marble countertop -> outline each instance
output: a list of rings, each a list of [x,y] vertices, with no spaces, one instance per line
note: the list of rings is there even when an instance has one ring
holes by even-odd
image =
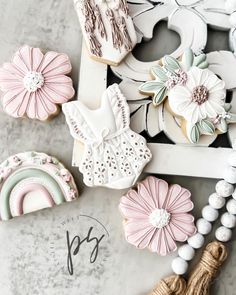
[[[31,150],[41,151],[53,155],[63,162],[71,171],[75,178],[81,195],[78,201],[60,206],[51,210],[45,210],[6,222],[0,223],[0,294],[5,295],[74,295],[78,294],[117,295],[146,295],[162,277],[171,274],[171,260],[176,254],[163,258],[156,255],[146,250],[140,251],[125,242],[122,227],[122,219],[117,209],[120,197],[123,192],[100,188],[87,188],[83,185],[81,176],[77,169],[71,167],[73,140],[70,135],[62,113],[48,123],[44,123],[23,119],[14,119],[0,111],[0,161],[15,153]],[[73,66],[72,77],[76,89],[78,85],[78,73],[80,65],[81,41],[81,33],[72,0],[0,0],[0,64],[9,60],[14,52],[22,45],[26,44],[44,49],[67,53],[70,57]],[[200,179],[194,179],[189,177],[159,176],[172,183],[177,183],[191,190],[195,206],[194,213],[196,218],[200,216],[200,210],[207,202],[208,197],[214,190],[216,180]],[[229,244],[230,256],[214,283],[211,294],[218,295],[235,295],[236,282],[234,278],[236,263],[236,247],[235,235],[233,241]],[[165,23],[156,29],[154,39],[147,44],[138,46],[135,55],[139,58],[145,60],[144,48],[151,48],[157,37],[170,41],[159,43],[155,49],[149,55],[149,59],[160,57],[164,53],[168,53],[177,46],[179,40],[175,33],[167,31]],[[227,49],[227,34],[211,32],[207,49]],[[67,241],[71,241],[76,236],[82,240],[87,238],[81,245],[78,254],[73,256],[68,261],[68,252]],[[93,254],[94,242],[88,242],[88,234],[90,229],[90,238],[104,238],[97,253]]]

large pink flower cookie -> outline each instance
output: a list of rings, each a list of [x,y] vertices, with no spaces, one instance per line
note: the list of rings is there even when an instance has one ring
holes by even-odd
[[[187,213],[193,209],[193,204],[191,200],[191,193],[186,189],[176,184],[168,186],[168,183],[163,180],[150,176],[138,184],[137,189],[138,190],[130,189],[126,195],[122,197],[119,207],[125,219],[124,224],[125,235],[128,242],[141,249],[148,247],[152,251],[164,256],[177,249],[176,243],[175,241],[183,242],[195,233],[196,229],[194,225],[194,218],[191,214]]]
[[[54,52],[48,52],[44,55],[39,48],[33,48],[26,45],[19,49],[14,55],[11,63],[4,63],[0,71],[0,88],[3,92],[2,102],[4,111],[14,117],[24,117],[26,116],[32,119],[47,120],[51,115],[56,115],[59,109],[58,105],[66,102],[74,96],[74,90],[72,84],[72,80],[66,76],[71,70],[71,64],[67,55],[65,54]]]

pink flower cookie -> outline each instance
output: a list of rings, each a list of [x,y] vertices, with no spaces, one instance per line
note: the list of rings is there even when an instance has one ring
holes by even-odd
[[[70,78],[65,75],[71,72],[71,65],[68,55],[50,51],[44,55],[39,48],[33,48],[26,45],[19,49],[14,55],[11,63],[4,63],[0,71],[0,88],[3,92],[2,103],[4,111],[14,117],[28,117],[32,119],[37,119],[42,121],[47,120],[50,116],[58,114],[58,105],[66,102],[74,96],[74,91],[71,78]]]
[[[187,213],[193,209],[193,204],[191,200],[191,193],[186,189],[176,184],[168,186],[168,183],[163,180],[150,176],[138,184],[137,190],[132,189],[128,191],[128,193],[122,197],[119,207],[125,219],[124,224],[125,235],[128,242],[134,245],[138,248],[143,249],[147,247],[152,251],[164,256],[177,249],[176,242],[174,241],[184,242],[197,231],[194,225],[194,218],[191,214]]]

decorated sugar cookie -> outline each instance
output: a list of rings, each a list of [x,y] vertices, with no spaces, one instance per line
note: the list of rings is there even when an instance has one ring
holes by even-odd
[[[74,91],[71,78],[65,75],[71,72],[71,64],[67,55],[62,53],[52,52],[48,52],[44,55],[39,48],[33,48],[26,45],[19,49],[14,55],[11,63],[4,63],[0,71],[0,88],[3,92],[2,101],[3,108],[5,112],[14,117],[26,117],[43,121],[47,120],[48,118],[57,114],[59,110],[58,105],[68,101],[74,96]]]
[[[132,19],[129,15],[129,9],[126,0],[74,0],[75,6],[79,19],[84,37],[90,56],[100,61],[113,65],[118,65],[121,61],[133,48],[137,42],[137,38]]]
[[[144,167],[151,159],[151,153],[147,147],[145,139],[131,130],[129,126],[130,122],[129,116],[130,116],[129,108],[125,98],[121,92],[117,84],[114,84],[107,88],[102,97],[100,109],[91,110],[79,101],[63,104],[63,110],[72,135],[75,139],[80,141],[85,144],[85,149],[82,160],[78,169],[83,173],[85,184],[89,186],[102,186],[119,189],[127,188],[133,185],[142,171]]]
[[[79,196],[77,190],[72,174],[55,158],[42,153],[32,152],[25,152],[10,157],[0,165],[0,220],[8,220],[14,217],[41,209],[50,207],[74,200]]]
[[[218,133],[225,133],[228,129],[228,123],[236,123],[236,115],[230,112],[231,105],[226,102],[226,94],[225,83],[209,70],[205,55],[194,56],[192,50],[187,49],[180,60],[176,59],[170,56],[165,56],[161,61],[159,65],[152,67],[151,73],[155,80],[145,82],[140,86],[139,90],[143,93],[153,96],[153,103],[156,107],[164,102],[170,113],[180,119],[182,128],[184,133],[191,143],[197,143],[202,135],[212,135]]]
[[[194,225],[194,219],[192,215],[187,213],[193,209],[193,204],[191,200],[191,193],[186,189],[176,184],[169,186],[168,183],[163,180],[151,176],[148,177],[137,185],[137,189],[131,189],[121,199],[119,207],[125,219],[124,224],[125,235],[128,242],[140,249],[148,248],[152,251],[164,256],[177,249],[176,241],[183,242],[195,233],[196,229]]]

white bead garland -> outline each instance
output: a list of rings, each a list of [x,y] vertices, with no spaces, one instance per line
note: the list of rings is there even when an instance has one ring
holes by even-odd
[[[236,217],[228,212],[225,212],[221,217],[221,221],[222,225],[228,228],[234,228],[236,224]]]
[[[187,244],[182,245],[178,250],[178,253],[179,257],[180,257],[186,261],[188,261],[192,260],[195,254],[195,250],[189,245]]]
[[[210,204],[212,208],[216,209],[220,209],[225,205],[226,201],[224,197],[220,196],[216,193],[214,193],[210,195],[209,200],[209,204]]]
[[[215,233],[216,239],[220,241],[221,242],[227,242],[231,239],[232,235],[232,230],[223,226],[222,226],[218,228]]]
[[[205,206],[202,210],[202,214],[203,218],[210,222],[212,222],[216,220],[219,216],[219,214],[218,210],[217,210],[213,208],[209,205]]]
[[[188,239],[187,241],[190,246],[195,249],[198,249],[202,247],[204,243],[204,239],[205,240],[203,235],[199,233],[196,233],[196,234],[189,238]]]
[[[182,275],[187,272],[188,266],[188,262],[183,259],[180,257],[176,257],[172,262],[172,270],[178,275]]]
[[[217,229],[215,233],[216,239],[222,242],[227,242],[231,239],[232,235],[232,230],[230,230],[236,226],[236,189],[234,190],[234,184],[236,184],[236,141],[235,143],[234,150],[227,161],[230,165],[225,171],[225,175],[224,180],[218,181],[215,188],[217,191],[209,196],[209,205],[206,205],[202,210],[202,218],[198,219],[196,223],[197,228],[198,232],[191,237],[187,239],[187,243],[179,248],[178,253],[179,257],[175,258],[172,263],[172,268],[176,275],[182,275],[187,272],[188,266],[188,262],[194,258],[195,253],[194,249],[198,249],[202,247],[205,240],[204,235],[208,235],[212,231],[212,226],[211,222],[214,222],[219,216],[219,209],[223,208],[226,202],[225,198],[227,198],[232,195],[232,198],[227,202],[226,207],[228,212],[224,213],[221,217],[221,221],[222,225]],[[235,2],[230,3],[230,5],[235,3],[236,8],[236,0],[232,0]],[[235,14],[235,26],[236,24],[236,12]]]
[[[206,235],[210,233],[212,229],[212,226],[210,222],[203,218],[201,218],[197,220],[196,224],[198,232],[203,235]]]
[[[227,180],[222,180],[218,181],[215,187],[216,192],[219,196],[223,197],[227,197],[231,196],[234,191],[234,186],[226,181]]]
[[[232,199],[231,199],[227,202],[226,206],[227,210],[230,214],[232,214],[236,215],[236,200]]]
[[[224,173],[224,177],[225,181],[226,181],[231,184],[235,184],[236,182],[236,168],[234,167],[230,167],[231,166],[227,167],[227,168]]]

